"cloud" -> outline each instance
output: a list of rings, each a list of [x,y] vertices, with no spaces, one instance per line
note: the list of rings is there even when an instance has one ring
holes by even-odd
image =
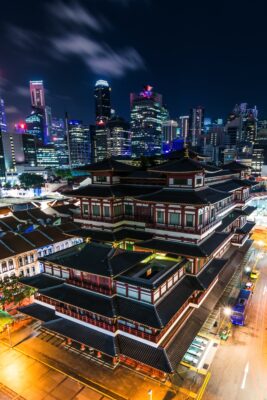
[[[51,42],[55,49],[57,56],[60,55],[66,58],[68,56],[78,56],[94,73],[108,75],[106,76],[120,77],[126,74],[126,71],[144,68],[144,63],[141,56],[139,54],[135,49],[130,47],[122,50],[115,51],[109,47],[108,43],[101,43],[81,33],[73,33],[69,34],[66,34],[58,38],[53,38]]]
[[[19,47],[23,49],[27,49],[35,46],[38,41],[40,40],[40,36],[36,33],[16,26],[10,25],[8,25],[7,30],[8,37]]]
[[[20,112],[20,111],[17,107],[13,106],[6,106],[5,109],[6,114],[19,114]]]
[[[25,97],[29,97],[30,95],[29,88],[26,86],[18,86],[14,88],[14,91],[20,96]]]
[[[54,16],[61,20],[65,22],[70,22],[77,25],[83,25],[96,31],[101,32],[102,28],[100,21],[95,17],[86,9],[81,5],[79,3],[75,2],[68,4],[64,3],[60,1],[52,5],[50,5],[48,9]]]

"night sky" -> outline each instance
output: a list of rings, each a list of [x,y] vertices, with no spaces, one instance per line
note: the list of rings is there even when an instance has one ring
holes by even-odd
[[[10,123],[26,116],[30,110],[28,80],[43,79],[47,90],[46,103],[51,105],[53,116],[63,116],[66,110],[72,118],[82,119],[85,123],[94,122],[93,86],[98,78],[108,79],[112,88],[112,105],[118,114],[129,119],[129,92],[139,92],[144,84],[149,83],[161,94],[173,118],[187,114],[190,107],[200,105],[205,107],[207,116],[224,118],[237,102],[244,102],[258,106],[261,118],[267,117],[267,26],[266,22],[267,8],[262,1],[236,1],[128,0],[100,0],[72,1],[2,0],[0,18],[0,92],[5,101]]]

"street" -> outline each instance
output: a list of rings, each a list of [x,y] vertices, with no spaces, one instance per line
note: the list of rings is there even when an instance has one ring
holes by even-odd
[[[218,350],[213,362],[211,369],[211,378],[203,398],[205,400],[267,400],[267,294],[267,255],[265,252],[263,258],[259,259],[257,266],[261,273],[255,288],[250,305],[245,327],[234,326],[232,330],[232,335],[227,342],[223,342]],[[256,250],[257,255],[260,250]]]

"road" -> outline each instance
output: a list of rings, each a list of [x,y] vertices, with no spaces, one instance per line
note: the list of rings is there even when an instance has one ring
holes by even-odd
[[[252,299],[247,317],[246,326],[242,327],[233,327],[232,335],[227,342],[223,343],[218,350],[213,362],[211,369],[211,378],[203,398],[205,400],[267,400],[267,253],[265,252],[263,258],[258,261],[257,267],[261,272]]]
[[[4,345],[0,344],[0,400],[59,400],[108,400],[108,398],[97,392],[81,384],[62,373],[58,372],[42,363],[24,355],[17,351],[9,348]]]

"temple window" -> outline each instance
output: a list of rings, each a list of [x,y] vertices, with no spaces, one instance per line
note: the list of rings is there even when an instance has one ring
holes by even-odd
[[[160,224],[164,224],[164,212],[162,211],[157,211],[157,222]]]

